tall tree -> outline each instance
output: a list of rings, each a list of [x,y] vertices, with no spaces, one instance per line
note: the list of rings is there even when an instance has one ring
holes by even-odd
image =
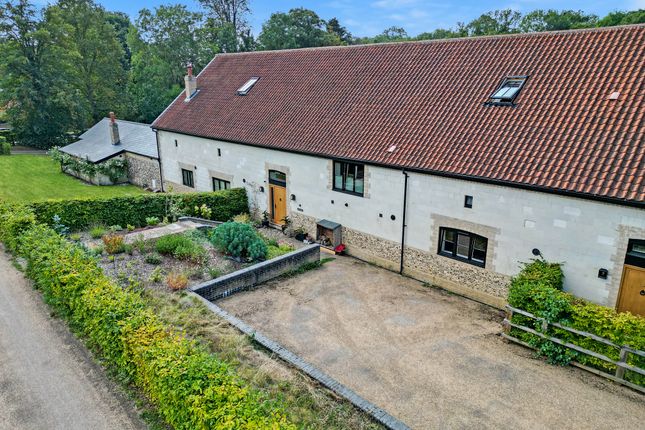
[[[223,52],[232,52],[250,50],[253,45],[253,40],[247,19],[250,12],[249,4],[248,0],[198,0],[207,12],[207,27],[210,27],[217,38],[217,44]]]
[[[335,34],[330,34],[327,30],[327,23],[314,12],[310,10],[302,8],[295,8],[286,13],[276,13],[272,14],[268,21],[263,24],[262,31],[258,37],[258,41],[260,48],[265,50],[288,49],[337,45],[341,45],[341,39]]]
[[[131,101],[129,118],[149,122],[155,119],[180,91],[187,65],[192,63],[197,73],[207,64],[218,51],[218,46],[213,42],[215,38],[204,25],[204,14],[189,11],[184,5],[160,6],[154,12],[147,9],[141,10],[135,24],[128,33],[128,43],[132,52],[132,68],[128,85],[128,92]]]
[[[123,112],[125,104],[125,96],[126,72],[123,65],[124,52],[113,25],[108,21],[108,16],[104,9],[96,4],[91,0],[60,0],[57,4],[49,8],[50,13],[56,12],[68,26],[70,37],[77,54],[74,69],[76,73],[75,85],[82,96],[79,100],[82,104],[84,115],[82,126],[88,128],[111,111]]]
[[[469,35],[476,36],[514,33],[519,32],[519,26],[521,18],[521,14],[519,12],[508,9],[503,9],[485,13],[478,18],[470,22],[466,27]]]
[[[586,14],[582,11],[566,10],[560,11],[549,9],[551,10],[537,10],[527,13],[522,19],[520,25],[521,32],[551,31],[564,30],[579,28],[591,27],[595,26],[598,19],[596,15],[590,14]]]
[[[353,38],[351,33],[347,29],[347,28],[341,25],[337,18],[334,17],[327,22],[326,26],[327,32],[338,37],[343,44],[348,45],[353,43]]]
[[[637,24],[645,23],[645,9],[638,9],[638,10],[626,12],[622,12],[618,11],[610,13],[596,23],[600,27],[620,25]]]
[[[75,48],[68,35],[72,30],[63,20],[57,10],[47,10],[45,17],[26,0],[6,1],[0,9],[0,105],[7,107],[6,115],[13,128],[17,143],[42,148],[68,143],[68,131],[79,129],[79,94],[74,86],[75,80],[74,62],[78,59]]]
[[[117,38],[121,44],[123,51],[123,56],[122,63],[124,70],[129,70],[130,67],[131,51],[127,41],[128,32],[132,24],[128,15],[123,12],[108,12],[106,14],[106,19],[114,28]]]

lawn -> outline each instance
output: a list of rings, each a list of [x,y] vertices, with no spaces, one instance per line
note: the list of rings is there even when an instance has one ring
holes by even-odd
[[[31,155],[0,156],[0,200],[4,200],[19,203],[25,203],[50,199],[105,197],[139,194],[145,192],[141,189],[131,185],[101,186],[90,185],[61,172],[58,164],[47,156]]]

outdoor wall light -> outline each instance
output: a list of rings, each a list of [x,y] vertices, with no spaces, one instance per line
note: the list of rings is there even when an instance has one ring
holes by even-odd
[[[532,249],[532,254],[535,256],[542,256],[541,251],[539,249],[535,248]]]
[[[391,215],[391,217],[390,217],[392,221],[396,220],[396,216],[395,215]]]
[[[295,194],[291,194],[290,197],[290,198],[292,201],[296,201],[296,197]]]
[[[349,206],[348,203],[345,203],[345,207],[348,207]]]
[[[600,268],[598,271],[598,278],[603,279],[607,279],[608,275],[608,270],[604,268]]]
[[[259,192],[264,193],[264,188],[263,186],[259,186]]]

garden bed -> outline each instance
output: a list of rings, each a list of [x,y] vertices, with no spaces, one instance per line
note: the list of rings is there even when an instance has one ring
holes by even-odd
[[[99,265],[106,275],[118,282],[123,287],[132,286],[165,291],[171,291],[169,276],[178,278],[180,285],[185,278],[186,284],[177,289],[187,288],[241,269],[256,263],[232,257],[217,249],[210,240],[214,227],[196,228],[197,224],[193,224],[193,228],[187,228],[185,224],[177,223],[166,226],[144,228],[128,232],[127,230],[113,231],[106,229],[103,237],[114,236],[123,238],[123,246],[116,252],[109,252],[103,239],[91,239],[89,231],[80,233],[76,238],[80,240],[96,253]],[[266,228],[255,228],[256,232],[262,237],[268,248],[267,259],[271,259],[304,246],[304,244],[284,235],[278,230]],[[182,247],[178,255],[163,248],[163,242],[179,242]],[[161,233],[167,233],[158,237],[148,238]],[[167,238],[174,235],[173,239]]]

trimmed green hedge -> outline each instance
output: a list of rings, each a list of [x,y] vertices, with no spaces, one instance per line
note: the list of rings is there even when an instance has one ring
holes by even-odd
[[[246,387],[227,364],[208,352],[203,347],[163,324],[146,305],[138,293],[122,289],[103,274],[95,259],[79,246],[67,241],[48,226],[36,223],[34,214],[28,209],[0,205],[0,236],[16,253],[27,261],[26,273],[43,293],[46,301],[80,333],[87,339],[88,345],[108,363],[116,367],[125,379],[138,385],[155,405],[168,424],[177,429],[295,429],[287,420],[281,405]]]
[[[511,282],[508,299],[510,305],[546,319],[550,322],[557,322],[563,325],[603,337],[620,346],[626,345],[636,349],[645,350],[645,318],[626,313],[618,313],[612,309],[592,303],[561,291],[563,276],[560,265],[534,259],[531,263],[525,264],[522,270]],[[580,363],[611,373],[615,372],[616,366],[586,355],[577,353],[565,352],[564,348],[517,329],[513,329],[512,334],[536,347],[553,361],[562,363],[572,359]],[[619,350],[593,340],[560,329],[550,328],[548,334],[606,356],[617,361],[619,357]],[[539,329],[539,324],[535,324],[531,319],[515,314],[513,318],[513,322]],[[626,371],[626,379],[636,384],[645,386],[645,377],[632,372]],[[630,354],[627,362],[645,369],[645,358]]]
[[[147,217],[170,218],[176,217],[177,208],[181,213],[193,214],[195,206],[200,206],[204,205],[212,210],[212,219],[220,221],[226,221],[241,213],[248,213],[248,203],[245,189],[241,188],[213,192],[176,194],[144,194],[140,195],[108,198],[59,200],[32,203],[28,205],[36,215],[38,222],[50,224],[54,215],[60,216],[60,222],[74,231],[78,231],[94,224],[145,226]]]

